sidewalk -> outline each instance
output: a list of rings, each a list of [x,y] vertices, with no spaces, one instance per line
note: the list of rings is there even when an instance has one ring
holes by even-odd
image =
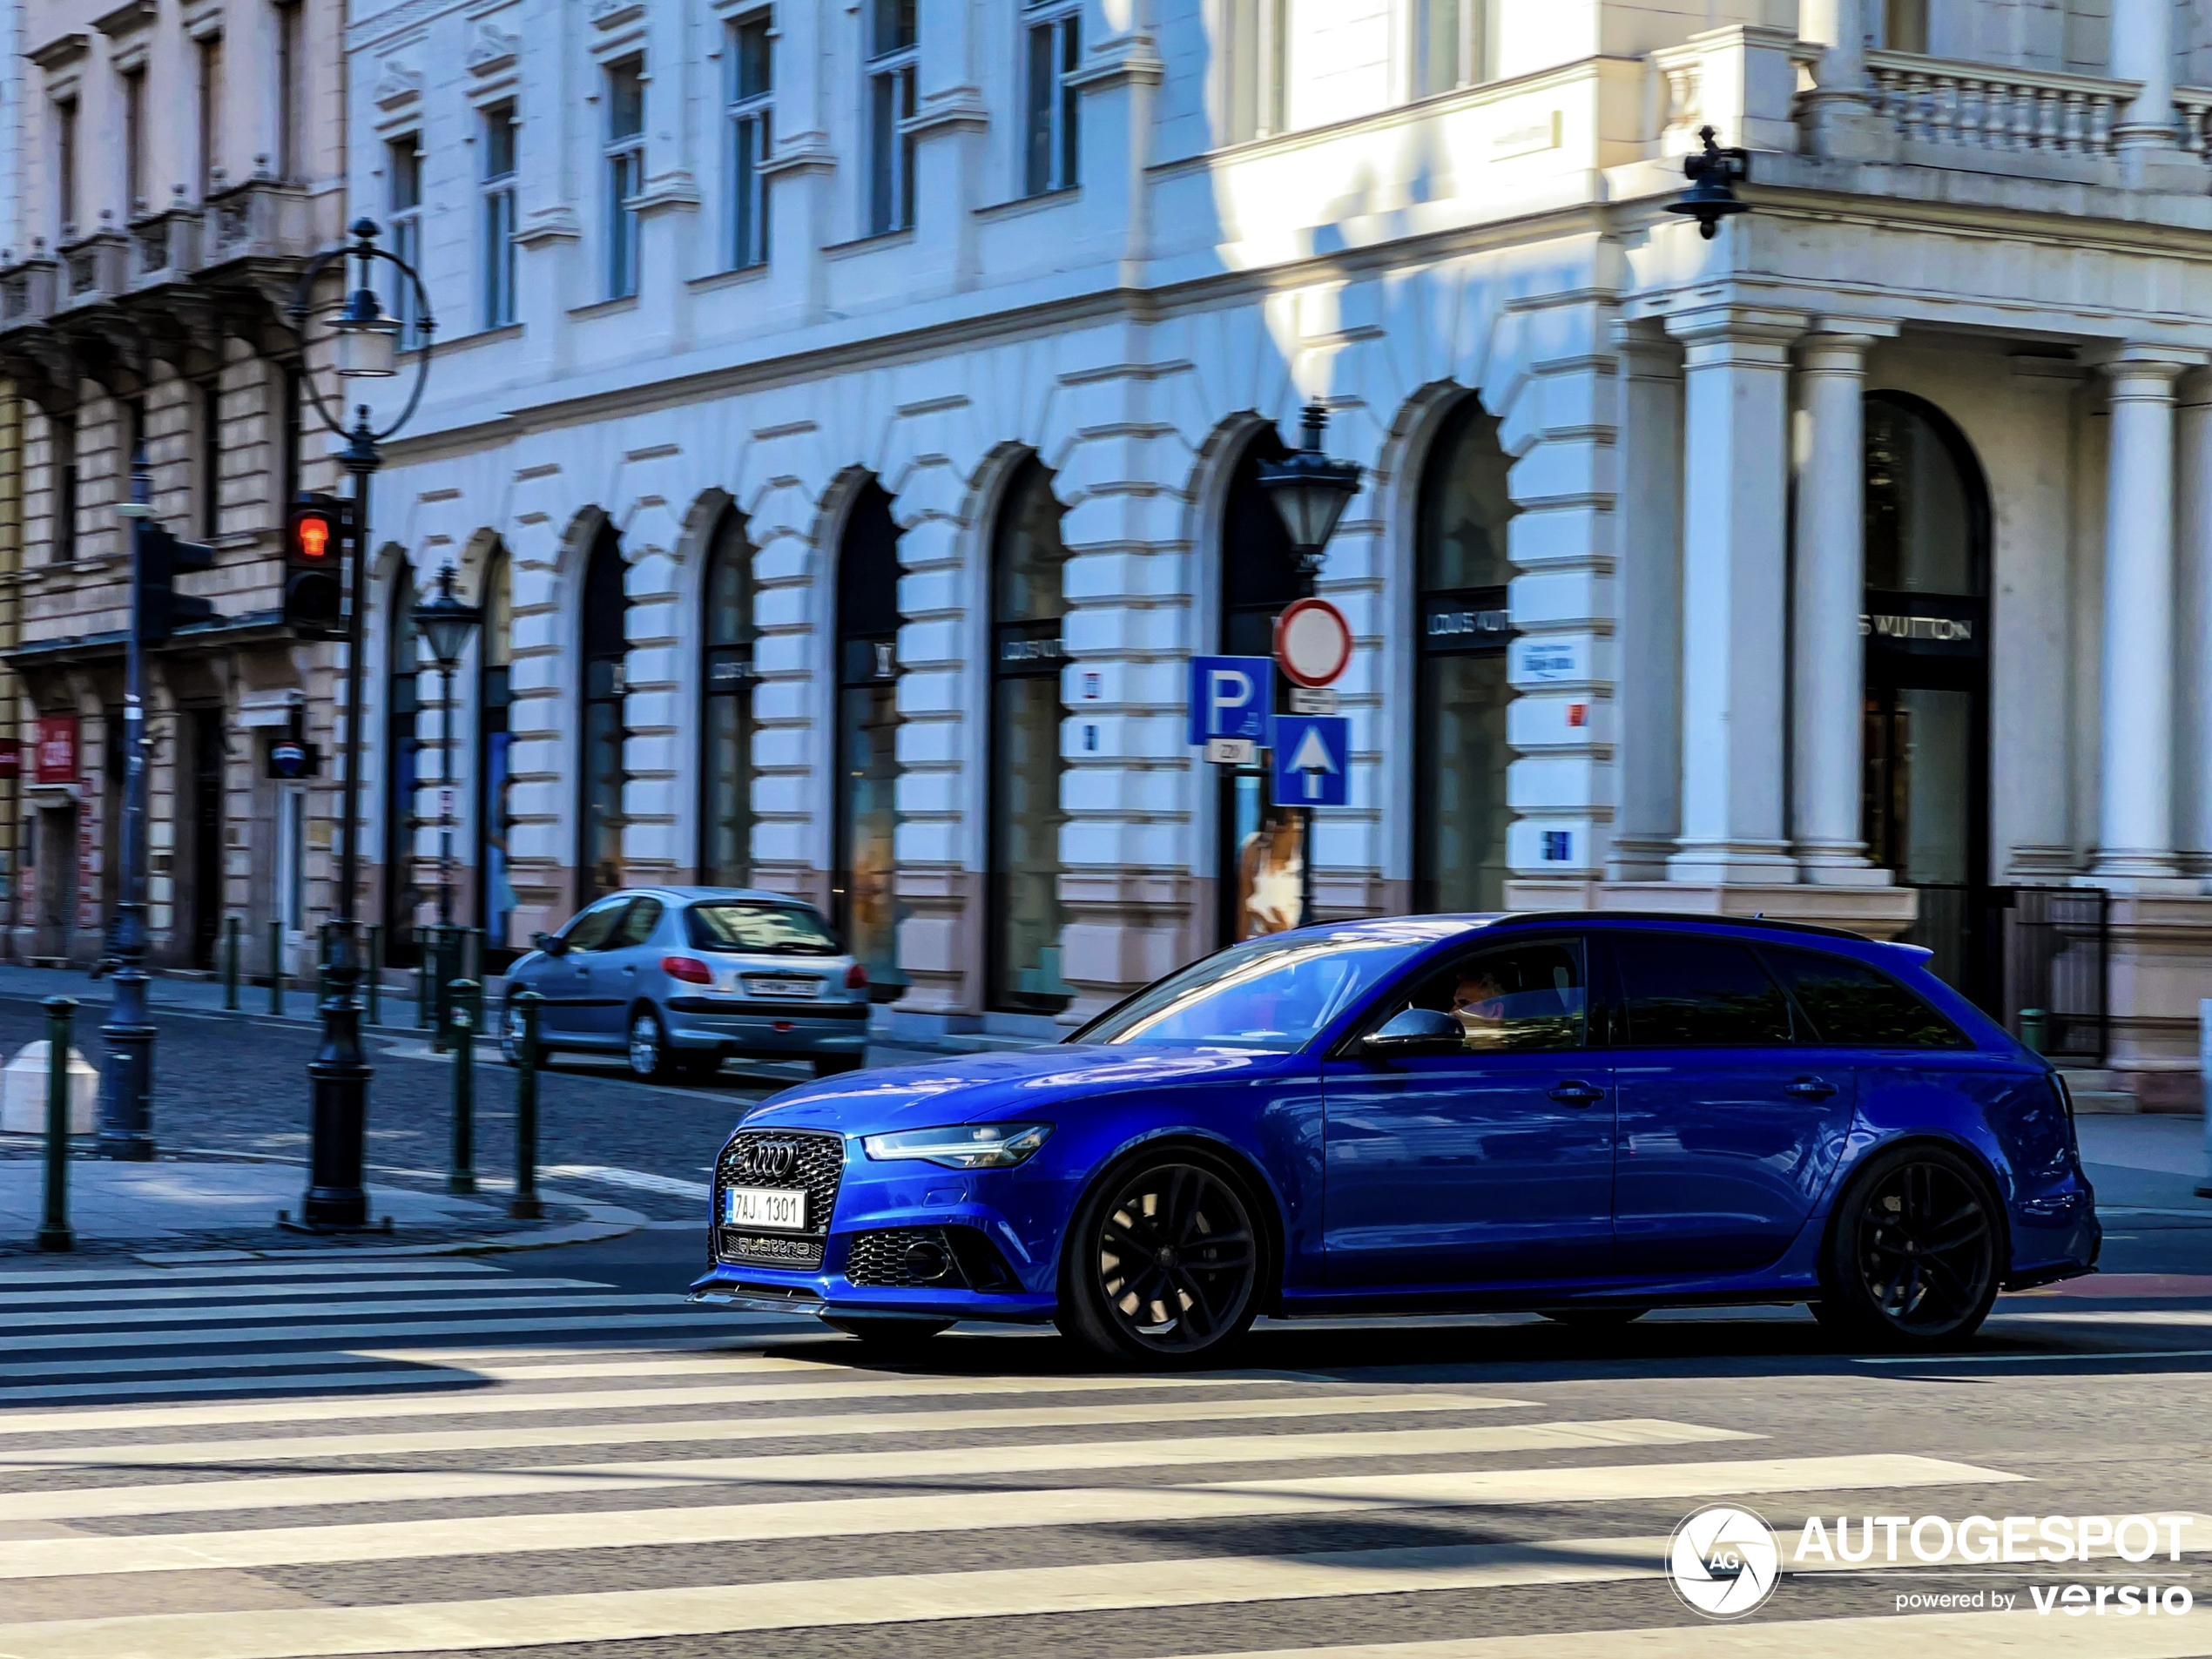
[[[290,1231],[279,1217],[297,1218],[307,1177],[300,1163],[165,1157],[151,1163],[118,1163],[86,1156],[72,1157],[68,1168],[68,1211],[77,1245],[70,1253],[40,1251],[35,1238],[44,1214],[44,1163],[30,1136],[9,1136],[0,1143],[0,1258],[33,1257],[59,1265],[77,1257],[127,1255],[152,1263],[340,1251],[408,1254],[512,1250],[595,1241],[620,1236],[644,1224],[645,1217],[621,1207],[543,1192],[545,1217],[538,1221],[509,1220],[502,1190],[458,1197],[369,1174],[369,1232],[321,1235]],[[509,1184],[484,1179],[487,1190]]]
[[[85,970],[0,964],[0,996],[39,1001],[56,995],[75,997],[82,1006],[104,1008],[113,1001],[113,979],[107,975],[95,981]],[[219,981],[155,975],[148,982],[148,1000],[152,1009],[210,1014],[225,1012],[225,988]],[[268,986],[240,984],[237,1016],[260,1019],[280,1018],[293,1023],[311,1024],[318,1020],[314,983],[287,981],[282,998],[283,1014],[273,1015]],[[415,1028],[415,977],[409,974],[404,989],[394,988],[388,981],[380,995],[376,1028],[389,1030]],[[502,975],[487,981],[487,999],[495,1002],[505,986]]]

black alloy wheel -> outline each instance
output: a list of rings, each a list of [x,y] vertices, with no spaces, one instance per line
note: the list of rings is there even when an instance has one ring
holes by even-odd
[[[1066,1246],[1061,1326],[1064,1333],[1103,1355],[1161,1366],[1194,1363],[1214,1357],[1244,1334],[1259,1311],[1266,1244],[1242,1179],[1223,1161],[1194,1148],[1143,1154],[1100,1182],[1078,1211]]]
[[[1892,1347],[1934,1346],[1960,1343],[1979,1328],[1993,1304],[2000,1276],[2000,1231],[1996,1203],[1981,1175],[1964,1158],[1940,1147],[1913,1147],[1877,1159],[1847,1194],[1831,1241],[1822,1276],[1823,1300],[1814,1312],[1831,1327]]]

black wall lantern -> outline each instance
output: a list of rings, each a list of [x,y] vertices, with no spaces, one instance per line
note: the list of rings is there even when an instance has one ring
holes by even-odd
[[[1749,179],[1750,153],[1741,147],[1721,147],[1716,144],[1715,129],[1709,125],[1699,129],[1703,151],[1686,156],[1683,169],[1690,186],[1679,199],[1668,204],[1668,211],[1696,218],[1703,238],[1712,240],[1723,219],[1750,211],[1748,206],[1737,198],[1731,185]]]
[[[1279,462],[1261,464],[1258,481],[1269,494],[1284,521],[1302,570],[1310,575],[1319,568],[1324,550],[1342,515],[1359,488],[1360,469],[1357,463],[1329,459],[1321,449],[1327,415],[1323,405],[1312,402],[1304,408],[1302,448]]]

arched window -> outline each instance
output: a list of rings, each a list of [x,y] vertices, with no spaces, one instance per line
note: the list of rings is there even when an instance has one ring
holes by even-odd
[[[473,770],[476,786],[475,819],[477,832],[477,925],[484,929],[487,966],[503,966],[512,954],[511,920],[516,903],[510,862],[512,827],[509,708],[511,697],[512,627],[511,566],[503,547],[495,545],[486,556],[482,587],[482,624],[479,638],[477,759]]]
[[[583,583],[582,651],[577,884],[578,909],[623,886],[623,798],[625,781],[624,708],[626,641],[626,568],[615,528],[603,522],[595,540]]]
[[[1224,945],[1298,926],[1303,864],[1302,824],[1296,812],[1271,804],[1265,768],[1220,766],[1217,849],[1218,937]],[[1222,525],[1222,606],[1220,650],[1225,655],[1271,657],[1275,618],[1291,600],[1312,593],[1312,581],[1302,574],[1279,511],[1259,482],[1259,467],[1287,453],[1276,429],[1268,426],[1248,441],[1231,476]]]
[[[741,516],[733,509],[725,509],[713,533],[702,594],[703,710],[698,878],[703,884],[742,887],[750,881],[752,824],[752,768],[754,623],[752,553]]]
[[[1067,815],[1062,806],[1061,681],[1066,548],[1060,534],[1063,508],[1053,492],[1051,473],[1032,455],[1012,479],[999,514],[994,541],[990,753],[988,1007],[1007,1011],[1053,1014],[1066,1007],[1074,995],[1061,975],[1060,831]]]
[[[897,926],[903,914],[895,896],[896,794],[900,769],[897,750],[898,528],[892,516],[890,496],[873,479],[861,488],[847,517],[838,556],[836,647],[837,699],[833,802],[833,919],[848,950],[866,969],[874,1001],[893,1001],[907,983],[897,965]]]
[[[1934,407],[1905,394],[1870,394],[1865,403],[1865,662],[1861,828],[1870,860],[1919,891],[1918,915],[1904,939],[1932,950],[1932,970],[1985,1005],[1994,1006],[2002,988],[1986,900],[1989,804],[1987,741],[1988,504],[1979,465],[1957,428]]]
[[[415,884],[414,856],[421,745],[417,734],[421,652],[414,615],[417,599],[409,569],[402,564],[392,583],[386,671],[386,786],[384,802],[384,921],[387,961],[409,966],[417,959],[413,936],[420,896]]]
[[[1483,912],[1503,908],[1508,807],[1506,784],[1509,752],[1507,741],[1508,610],[1507,523],[1514,513],[1506,483],[1509,460],[1498,442],[1498,421],[1470,395],[1450,411],[1434,442],[1422,478],[1417,523],[1418,653],[1414,756],[1414,908],[1421,912]]]

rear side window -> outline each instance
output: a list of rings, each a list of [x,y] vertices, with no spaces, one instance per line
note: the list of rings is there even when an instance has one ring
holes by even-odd
[[[1787,1045],[1793,1040],[1790,1012],[1784,993],[1747,947],[1730,941],[1689,935],[1640,933],[1613,935],[1628,1043],[1640,1047],[1747,1047]]]
[[[835,955],[840,947],[818,914],[802,906],[738,900],[720,900],[695,905],[685,914],[687,932],[694,949],[778,954]]]
[[[1764,953],[1770,967],[1788,987],[1813,1025],[1818,1040],[1837,1046],[1952,1049],[1971,1047],[1971,1042],[1954,1025],[1902,986],[1865,964],[1817,952],[1769,948]]]

